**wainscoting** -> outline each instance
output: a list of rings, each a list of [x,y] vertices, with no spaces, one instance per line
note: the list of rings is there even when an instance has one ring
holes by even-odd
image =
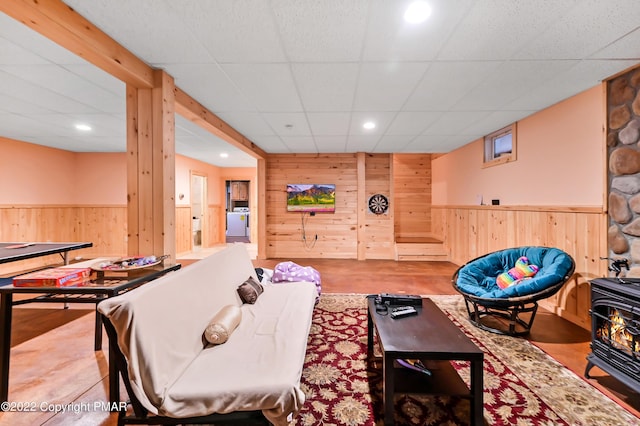
[[[557,247],[572,255],[576,263],[574,278],[568,282],[558,294],[541,302],[541,306],[574,323],[588,329],[590,325],[589,309],[590,305],[589,280],[607,275],[607,261],[599,258],[607,256],[607,214],[599,208],[549,207],[540,206],[526,207],[494,206],[432,206],[432,234],[442,240],[452,262],[461,265],[478,256],[507,247],[534,245]]]

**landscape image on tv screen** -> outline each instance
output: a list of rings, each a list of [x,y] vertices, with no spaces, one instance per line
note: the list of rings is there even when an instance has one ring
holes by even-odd
[[[335,212],[335,184],[287,184],[287,211],[298,212]]]

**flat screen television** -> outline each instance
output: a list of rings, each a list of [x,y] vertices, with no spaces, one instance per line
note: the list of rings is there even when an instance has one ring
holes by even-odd
[[[294,212],[335,212],[335,184],[287,184],[287,211]]]

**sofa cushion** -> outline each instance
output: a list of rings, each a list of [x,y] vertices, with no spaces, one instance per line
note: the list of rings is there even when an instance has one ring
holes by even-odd
[[[226,342],[231,334],[240,323],[242,316],[242,312],[239,306],[233,305],[226,305],[221,310],[216,313],[205,329],[204,336],[205,341],[211,344],[222,344]]]
[[[200,353],[183,373],[166,391],[164,400],[159,410],[161,414],[173,417],[183,417],[198,416],[213,412],[226,413],[237,411],[261,409],[269,421],[275,425],[287,425],[287,414],[297,413],[305,401],[305,396],[300,387],[300,379],[304,362],[308,335],[317,291],[313,283],[302,282],[264,286],[264,291],[255,304],[242,304],[242,321],[224,345],[209,346]]]
[[[264,291],[263,287],[257,280],[250,276],[247,280],[242,283],[238,288],[237,291],[243,303],[254,304],[258,298]]]

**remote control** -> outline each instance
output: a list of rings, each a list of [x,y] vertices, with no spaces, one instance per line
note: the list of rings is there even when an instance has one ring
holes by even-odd
[[[405,309],[399,310],[395,310],[390,313],[391,318],[394,319],[404,317],[406,316],[417,315],[418,311],[414,308],[410,307]]]

